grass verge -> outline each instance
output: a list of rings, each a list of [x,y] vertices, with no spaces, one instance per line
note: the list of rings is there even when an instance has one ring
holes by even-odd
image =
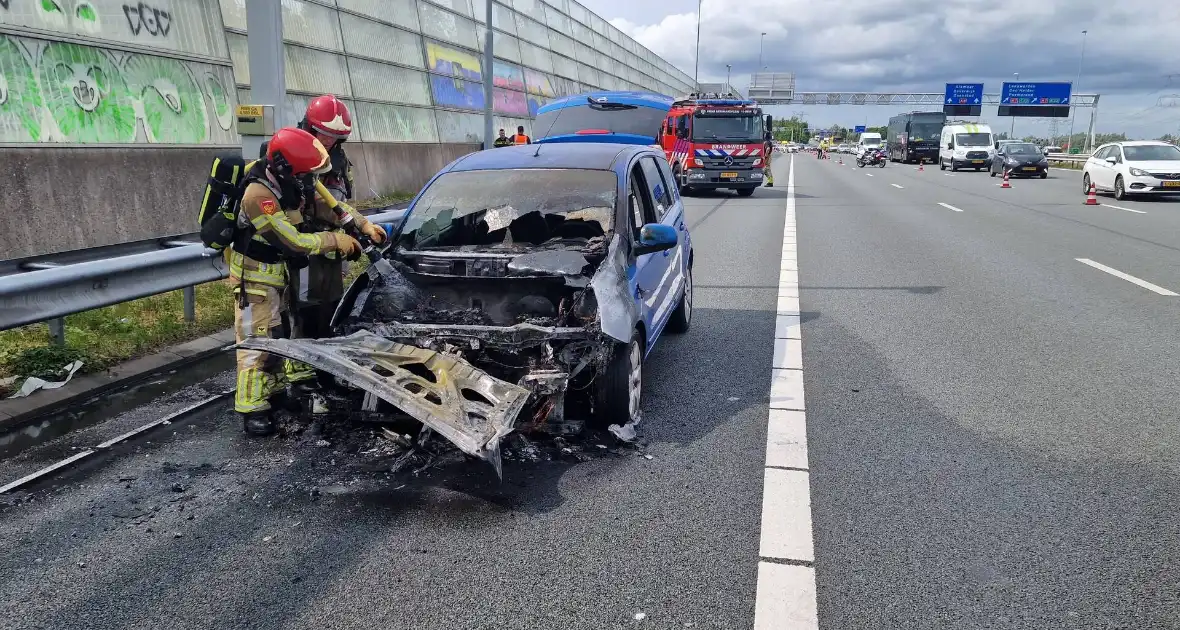
[[[0,332],[0,378],[35,376],[50,379],[56,376],[59,369],[73,360],[83,360],[82,373],[93,373],[127,360],[146,355],[169,346],[229,328],[233,322],[232,288],[227,280],[196,286],[196,321],[191,323],[183,321],[183,291],[174,291],[65,317],[65,346],[54,346],[46,323]],[[19,378],[10,388],[20,387]]]
[[[82,360],[84,365],[80,373],[95,373],[124,361],[147,355],[180,343],[232,327],[234,317],[232,287],[227,280],[196,286],[196,321],[191,323],[183,321],[183,291],[175,291],[65,317],[65,346],[55,346],[46,323],[0,332],[0,379],[35,376],[52,380],[63,366],[75,360]],[[363,210],[385,207],[411,199],[415,193],[397,191],[388,195],[357,201],[353,207]],[[364,271],[369,262],[363,259],[351,264],[348,271],[349,281]],[[23,379],[18,378],[14,383],[0,386],[0,396],[4,396],[19,387]]]

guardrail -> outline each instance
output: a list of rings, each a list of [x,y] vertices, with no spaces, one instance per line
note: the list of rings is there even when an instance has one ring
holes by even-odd
[[[1047,159],[1050,161],[1077,163],[1083,163],[1088,160],[1091,154],[1073,154],[1051,153],[1047,155]]]
[[[51,321],[51,333],[59,342],[63,340],[64,330],[61,317],[171,291],[185,289],[185,318],[191,322],[195,314],[194,286],[226,278],[228,273],[222,254],[199,244],[169,239],[162,250],[88,260],[80,252],[73,254],[75,262],[26,262],[24,266],[9,266],[10,274],[0,276],[0,331],[45,321]],[[368,215],[369,220],[378,223],[399,223],[403,218],[406,210],[401,208]]]

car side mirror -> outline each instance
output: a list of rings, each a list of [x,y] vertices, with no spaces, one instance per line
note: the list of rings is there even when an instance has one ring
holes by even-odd
[[[1106,157],[1106,162],[1112,165],[1117,164],[1118,161],[1116,157]]]
[[[675,131],[675,136],[679,139],[683,139],[687,138],[687,128],[677,128]]]
[[[953,150],[954,148],[953,142],[947,144],[946,148],[950,150]]]
[[[678,232],[671,226],[655,223],[644,224],[640,230],[640,238],[634,252],[638,256],[663,251],[673,248],[678,244]]]

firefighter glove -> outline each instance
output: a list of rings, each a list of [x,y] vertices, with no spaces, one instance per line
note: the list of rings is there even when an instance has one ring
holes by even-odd
[[[381,244],[386,240],[387,236],[386,232],[380,225],[373,223],[368,223],[363,227],[362,232],[372,240],[376,244]]]
[[[361,247],[358,241],[349,235],[341,233],[335,233],[336,244],[336,248],[344,258],[350,258],[357,254],[361,251]]]

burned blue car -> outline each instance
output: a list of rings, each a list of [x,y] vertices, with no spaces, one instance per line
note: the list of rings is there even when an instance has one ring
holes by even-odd
[[[408,415],[468,453],[500,467],[499,442],[511,432],[567,424],[573,419],[605,426],[634,424],[641,416],[643,362],[663,332],[686,332],[691,324],[693,250],[681,203],[664,153],[648,146],[610,143],[553,143],[485,150],[460,158],[439,172],[416,197],[378,260],[348,288],[332,323],[340,336],[328,339],[249,339],[243,345],[312,364],[352,391],[366,412]]]

